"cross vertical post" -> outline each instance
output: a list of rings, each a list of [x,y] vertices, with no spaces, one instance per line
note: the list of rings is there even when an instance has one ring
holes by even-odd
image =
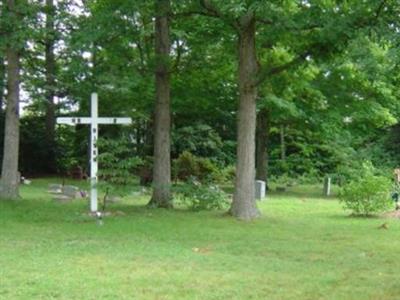
[[[91,162],[90,164],[91,168],[90,173],[90,181],[91,185],[90,196],[90,212],[94,212],[98,211],[97,192],[98,155],[97,141],[98,137],[98,98],[97,93],[91,93],[91,116],[92,120],[91,125],[91,148],[90,154],[91,152],[90,158]]]

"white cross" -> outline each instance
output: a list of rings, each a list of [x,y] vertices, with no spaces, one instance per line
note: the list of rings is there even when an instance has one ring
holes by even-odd
[[[90,177],[91,181],[90,202],[90,208],[91,212],[98,212],[97,185],[98,162],[97,158],[98,154],[97,142],[98,136],[98,124],[131,124],[133,119],[129,118],[98,117],[98,97],[96,93],[91,93],[91,117],[63,117],[57,118],[57,123],[60,124],[74,125],[81,124],[90,124],[91,130],[91,139],[90,166]]]

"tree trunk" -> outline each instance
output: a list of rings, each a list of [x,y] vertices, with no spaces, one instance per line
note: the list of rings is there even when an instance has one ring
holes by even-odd
[[[2,57],[0,57],[0,112],[2,112],[4,101],[5,80],[5,74],[6,70],[5,69],[5,65],[4,58]]]
[[[239,74],[238,78],[239,90],[238,133],[238,137],[235,190],[230,212],[239,219],[248,220],[258,217],[260,213],[256,205],[255,198],[255,139],[256,117],[256,103],[257,95],[256,78],[258,70],[258,64],[256,56],[255,39],[255,16],[252,14],[243,17],[241,21],[241,26],[239,36]]]
[[[268,186],[267,182],[267,162],[268,158],[267,149],[269,134],[269,118],[267,109],[262,109],[259,113],[257,117],[256,146],[256,179],[266,182],[266,186]]]
[[[148,206],[169,208],[172,207],[172,202],[170,186],[171,182],[170,140],[170,129],[171,125],[170,106],[170,75],[169,64],[170,42],[169,24],[170,4],[170,0],[155,0],[156,17],[155,24],[155,43],[156,65],[155,77],[156,93],[155,115],[154,124],[154,156],[153,179],[153,194]]]
[[[18,165],[19,143],[19,74],[20,70],[19,61],[19,51],[9,46],[6,51],[7,59],[7,91],[8,89],[5,123],[4,146],[2,169],[0,187],[0,198],[7,199],[16,199],[19,195],[19,182]],[[8,8],[12,11],[14,7],[14,1],[10,0],[8,3]]]
[[[51,173],[56,172],[55,145],[55,106],[54,102],[55,92],[55,78],[56,68],[54,50],[54,43],[55,39],[54,34],[54,11],[55,9],[53,0],[46,0],[46,29],[45,52],[45,63],[46,85],[46,135],[47,157],[47,170]]]

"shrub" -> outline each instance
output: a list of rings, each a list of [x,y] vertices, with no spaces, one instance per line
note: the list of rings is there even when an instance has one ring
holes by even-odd
[[[228,205],[227,196],[225,192],[220,189],[217,185],[205,185],[194,179],[192,179],[184,183],[174,187],[174,191],[176,195],[175,199],[191,209],[195,211],[206,210],[217,210],[226,208]]]
[[[150,186],[153,180],[153,167],[154,163],[153,161],[153,157],[145,156],[147,157],[142,158],[142,163],[138,165],[136,169],[135,168],[135,173],[140,179],[140,185],[145,186]]]
[[[229,165],[220,171],[221,175],[221,182],[229,183],[233,183],[235,179],[236,175],[236,167],[233,165]]]
[[[391,183],[390,179],[380,175],[373,175],[374,168],[370,165],[365,165],[364,163],[363,170],[364,174],[357,179],[345,185],[342,190],[339,196],[341,201],[344,205],[344,208],[352,211],[354,215],[365,216],[369,216],[386,210],[390,207],[392,203],[390,199]]]
[[[177,158],[179,159],[174,160],[173,167],[174,178],[183,181],[187,181],[193,177],[202,182],[218,180],[219,174],[219,169],[210,159],[198,157],[189,152],[185,151]]]
[[[100,166],[98,174],[99,180],[99,187],[105,191],[106,195],[111,194],[123,196],[129,193],[132,186],[136,183],[136,179],[133,175],[134,171],[142,162],[140,158],[132,155],[131,151],[132,147],[129,143],[128,139],[121,138],[117,139],[106,139],[102,138],[98,140],[98,145],[100,149],[100,153],[98,157],[99,164]]]

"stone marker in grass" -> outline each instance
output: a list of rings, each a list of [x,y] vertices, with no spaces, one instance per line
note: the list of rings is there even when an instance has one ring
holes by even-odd
[[[64,185],[66,186],[55,184],[51,184],[53,185],[49,185],[49,192],[53,194],[54,194],[53,199],[57,201],[64,202],[72,200],[78,198],[83,198],[86,196],[86,192],[80,190],[78,187],[70,185]]]
[[[255,192],[256,198],[257,200],[261,200],[265,198],[266,190],[266,184],[265,182],[260,180],[256,180],[255,185]]]
[[[70,185],[65,185],[62,190],[63,195],[67,196],[73,199],[81,197],[80,196],[80,191],[78,187]]]
[[[61,194],[62,192],[62,188],[63,188],[62,184],[49,184],[48,188],[48,192],[54,194]]]
[[[328,176],[324,178],[324,188],[323,193],[324,191],[324,196],[330,196],[331,194],[331,177]]]

